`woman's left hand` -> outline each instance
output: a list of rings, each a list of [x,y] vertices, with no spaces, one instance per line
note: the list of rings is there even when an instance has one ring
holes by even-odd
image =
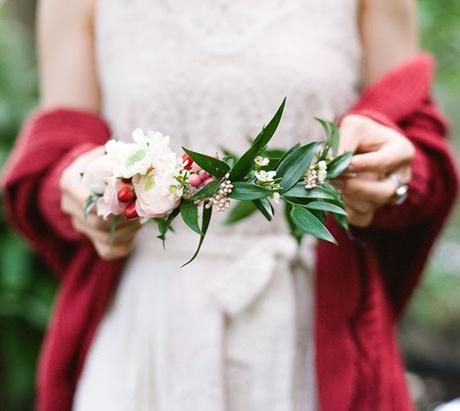
[[[415,154],[415,149],[413,145],[406,137],[394,130],[374,121],[367,117],[359,115],[348,115],[342,120],[340,131],[341,136],[340,145],[340,152],[349,151],[355,153],[347,174],[336,182],[343,196],[350,224],[359,227],[365,227],[370,225],[373,219],[375,211],[381,206],[391,203],[395,197],[397,186],[390,176],[396,174],[402,183],[408,183],[411,176],[411,162]]]

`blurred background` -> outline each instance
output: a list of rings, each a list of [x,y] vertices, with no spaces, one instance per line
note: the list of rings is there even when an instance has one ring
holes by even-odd
[[[400,333],[412,392],[420,410],[431,410],[437,404],[460,396],[460,203],[432,258],[423,283],[419,289],[401,326]],[[33,410],[35,364],[57,286],[56,281],[50,276],[33,251],[14,233],[7,227],[4,215],[0,212],[0,410],[9,411]],[[0,0],[0,170],[4,163],[24,117],[37,103],[37,79],[34,50],[34,17],[35,5],[33,0]],[[438,62],[438,73],[435,88],[437,99],[451,120],[453,144],[460,155],[460,74],[460,5],[458,0],[419,0],[419,20],[423,48],[435,54]]]

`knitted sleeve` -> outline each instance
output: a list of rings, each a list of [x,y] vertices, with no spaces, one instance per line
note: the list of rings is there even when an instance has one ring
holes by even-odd
[[[29,242],[42,256],[54,272],[61,274],[81,241],[87,241],[72,229],[69,219],[60,209],[59,177],[63,169],[81,153],[97,145],[104,144],[109,136],[108,127],[102,119],[94,114],[69,109],[58,109],[34,115],[25,122],[18,139],[8,160],[2,176],[2,186],[4,198],[4,204],[8,219],[12,226],[24,235]]]

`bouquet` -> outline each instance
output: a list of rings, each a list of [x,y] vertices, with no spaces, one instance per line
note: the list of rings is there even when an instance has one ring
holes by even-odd
[[[132,134],[133,143],[110,140],[105,144],[105,155],[90,164],[82,177],[93,194],[88,197],[83,211],[86,215],[94,206],[98,215],[105,219],[112,218],[112,234],[121,218],[130,219],[139,219],[141,223],[156,222],[159,230],[158,238],[164,242],[174,220],[180,215],[184,223],[199,236],[198,247],[186,266],[198,255],[211,221],[213,210],[224,212],[228,210],[227,223],[233,224],[258,211],[270,222],[274,215],[273,203],[284,202],[285,215],[292,234],[300,242],[304,234],[310,234],[320,239],[336,243],[335,239],[325,226],[325,217],[328,212],[342,227],[347,228],[347,220],[341,195],[328,181],[338,178],[347,168],[353,155],[347,152],[338,156],[339,131],[335,124],[318,118],[327,135],[324,141],[316,141],[303,145],[297,144],[286,151],[269,149],[268,144],[274,135],[282,117],[286,100],[285,98],[274,117],[251,142],[246,152],[239,156],[226,150],[211,156],[183,148],[183,153],[179,156],[171,150],[169,137],[158,132],[135,130]]]

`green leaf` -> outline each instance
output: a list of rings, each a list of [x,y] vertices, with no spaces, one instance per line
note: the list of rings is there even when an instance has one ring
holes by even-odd
[[[194,201],[195,200],[200,200],[212,197],[218,190],[219,188],[219,181],[215,180],[209,183],[189,198],[188,200]]]
[[[208,208],[207,208],[203,206],[202,221],[201,230],[202,234],[200,237],[199,243],[197,248],[194,254],[189,261],[188,261],[181,266],[181,268],[187,265],[193,261],[197,256],[198,255],[205,237],[211,219],[212,213],[212,207]]]
[[[308,233],[312,235],[317,238],[321,239],[337,244],[337,242],[329,231],[323,223],[309,211],[304,208],[300,206],[294,205],[290,213],[292,220],[296,226],[300,228],[303,232]]]
[[[318,187],[311,189],[305,189],[305,183],[298,183],[290,189],[282,194],[283,197],[290,198],[313,199],[336,200],[335,196],[324,188],[322,187]]]
[[[255,200],[263,198],[271,195],[271,191],[265,188],[251,183],[243,182],[234,182],[233,185],[233,189],[229,196],[234,199],[241,200]]]
[[[91,194],[93,195],[88,196],[84,204],[83,211],[84,217],[86,218],[93,207],[101,196],[96,194]]]
[[[334,204],[328,202],[322,201],[313,201],[306,204],[306,208],[307,208],[315,210],[319,210],[333,213],[342,215],[347,216],[347,215],[346,211],[342,208]]]
[[[280,185],[284,190],[288,190],[298,182],[310,165],[315,156],[319,143],[314,142],[300,147],[293,151],[280,162],[277,168],[277,177],[281,177]]]
[[[262,199],[254,200],[253,203],[257,208],[264,216],[268,221],[271,221],[274,215],[274,210],[272,205],[268,198],[260,198]]]
[[[281,161],[282,161],[293,152],[299,148],[300,148],[301,145],[298,143],[297,143],[293,146],[283,154],[278,162],[275,167],[275,169],[277,168]]]
[[[263,151],[262,156],[267,157],[271,159],[281,159],[284,155],[286,152],[286,150],[280,149],[267,149]]]
[[[284,214],[289,227],[291,235],[293,236],[299,246],[301,244],[304,234],[296,225],[293,221],[291,215],[291,211],[293,207],[292,204],[285,202],[284,210]]]
[[[327,179],[334,179],[340,176],[348,167],[351,162],[353,156],[351,152],[347,152],[337,157],[328,164],[327,169]]]
[[[116,228],[121,219],[122,216],[120,215],[116,215],[112,218],[111,222],[109,238],[109,243],[110,249],[112,252],[113,244],[113,237],[115,233]]]
[[[163,248],[165,248],[166,232],[167,234],[168,230],[174,231],[171,226],[171,225],[174,220],[178,215],[180,211],[180,207],[178,207],[172,211],[168,216],[160,219],[154,220],[156,221],[158,225],[159,230],[160,234],[156,237],[161,240],[163,245]]]
[[[192,201],[183,201],[180,207],[181,216],[185,224],[195,232],[200,235],[202,234],[198,222],[198,206]]]
[[[211,174],[212,176],[220,178],[225,176],[229,172],[230,168],[226,163],[213,157],[195,152],[182,147],[185,152],[193,159],[193,161],[203,169]]]
[[[279,124],[284,110],[286,99],[286,97],[272,119],[256,138],[249,149],[240,157],[233,167],[230,173],[230,181],[235,182],[242,180],[249,172],[253,168],[254,160],[267,145],[273,136]]]
[[[240,201],[232,207],[229,211],[227,217],[224,222],[225,225],[230,225],[242,220],[248,217],[254,213],[257,209],[253,203],[249,201]]]
[[[342,208],[346,208],[345,207],[341,194],[331,185],[327,183],[322,183],[320,187],[332,195],[334,198],[333,202],[338,205]]]
[[[343,228],[346,230],[349,228],[348,221],[347,217],[343,215],[333,213],[332,216],[337,223]]]
[[[340,140],[339,130],[336,124],[320,118],[315,117],[315,121],[316,119],[323,127],[326,133],[327,137],[327,143],[332,149],[334,157],[335,156],[336,156],[338,151],[339,145],[339,138]]]
[[[260,155],[269,159],[269,163],[265,168],[270,170],[274,170],[277,166],[282,158],[286,153],[286,150],[280,149],[268,149],[267,147],[267,149],[263,151]]]
[[[224,155],[224,159],[233,159],[234,162],[236,162],[238,158],[238,155],[230,150],[224,147],[225,146],[220,146],[220,150],[223,154]]]

